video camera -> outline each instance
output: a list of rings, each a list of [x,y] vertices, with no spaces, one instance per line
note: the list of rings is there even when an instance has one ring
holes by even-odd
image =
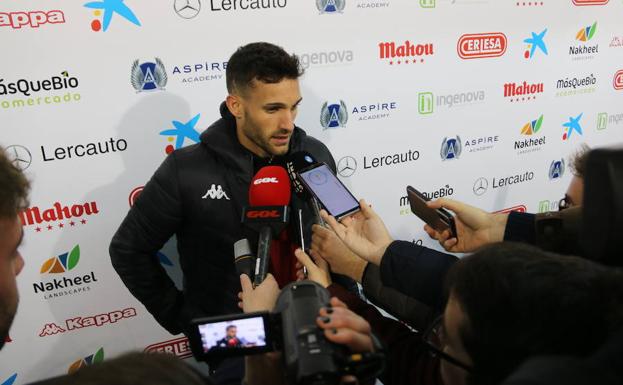
[[[331,342],[326,339],[324,332],[316,323],[320,308],[329,304],[330,296],[329,292],[317,283],[307,280],[288,284],[282,290],[279,296],[273,313],[265,312],[238,314],[191,320],[193,334],[189,337],[193,352],[202,352],[194,355],[198,361],[214,362],[227,357],[252,355],[275,351],[282,351],[287,378],[291,384],[338,384],[342,376],[349,374],[357,376],[361,380],[375,377],[383,370],[384,358],[381,353],[349,354],[345,347]]]

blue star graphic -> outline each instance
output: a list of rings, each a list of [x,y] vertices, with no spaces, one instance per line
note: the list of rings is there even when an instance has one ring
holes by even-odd
[[[173,136],[177,136],[176,141],[175,148],[177,149],[183,147],[184,139],[187,138],[197,143],[200,141],[199,133],[195,130],[195,126],[200,118],[200,114],[198,114],[186,123],[184,123],[177,121],[171,121],[175,128],[162,131],[159,135]]]
[[[571,117],[569,117],[569,122],[563,124],[564,127],[567,127],[567,138],[568,138],[572,135],[573,131],[577,131],[579,135],[582,135],[582,129],[579,122],[583,115],[583,113],[582,113],[575,118]]]
[[[546,55],[548,54],[547,48],[543,39],[547,31],[546,27],[541,33],[537,34],[533,32],[531,34],[531,38],[524,39],[524,42],[531,45],[530,54],[530,58],[532,58],[537,47]]]
[[[84,4],[84,7],[95,9],[104,9],[103,26],[103,31],[106,31],[112,19],[114,13],[118,13],[119,15],[123,17],[127,20],[138,26],[141,26],[140,22],[131,9],[122,2],[125,0],[104,0],[100,1],[95,1]]]

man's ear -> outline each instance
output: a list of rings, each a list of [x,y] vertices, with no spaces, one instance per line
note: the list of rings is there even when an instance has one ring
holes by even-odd
[[[226,100],[226,104],[228,109],[233,116],[237,119],[238,119],[242,118],[243,114],[243,109],[241,97],[236,95],[231,95],[231,94],[227,96]]]

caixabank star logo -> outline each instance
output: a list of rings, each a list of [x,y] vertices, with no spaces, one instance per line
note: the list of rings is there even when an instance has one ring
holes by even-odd
[[[103,0],[101,1],[93,1],[84,4],[84,7],[94,10],[93,13],[94,18],[91,22],[91,27],[92,31],[97,32],[101,31],[106,32],[111,24],[112,20],[115,19],[122,18],[135,25],[140,27],[141,23],[130,7],[124,3],[124,0]],[[119,17],[115,17],[115,15],[119,15]]]
[[[33,283],[33,290],[35,294],[42,295],[43,299],[50,300],[66,296],[82,294],[89,292],[98,281],[94,271],[91,271],[85,274],[76,274],[75,270],[80,262],[81,258],[81,251],[79,245],[75,245],[71,250],[45,260],[40,269],[41,277],[41,281]]]
[[[75,372],[84,367],[103,362],[104,360],[104,350],[101,346],[96,352],[85,357],[77,360],[69,366],[67,373],[71,374]]]
[[[530,37],[524,39],[523,42],[527,44],[527,47],[524,53],[524,59],[533,59],[534,56],[540,52],[543,55],[548,55],[548,49],[544,39],[548,29],[546,28],[539,33],[531,32]]]
[[[165,153],[170,154],[176,149],[183,148],[186,138],[197,144],[200,140],[200,135],[195,128],[200,118],[201,114],[197,114],[191,119],[185,123],[175,120],[172,121],[174,128],[164,130],[160,132],[160,135],[167,136],[167,141],[175,144],[170,144],[165,147]]]

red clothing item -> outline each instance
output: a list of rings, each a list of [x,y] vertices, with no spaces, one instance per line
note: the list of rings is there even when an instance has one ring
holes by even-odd
[[[285,228],[277,238],[272,240],[270,250],[271,263],[269,271],[273,274],[280,288],[281,288],[291,282],[296,281],[296,264],[297,260],[293,252],[300,247],[291,241],[289,231]]]

